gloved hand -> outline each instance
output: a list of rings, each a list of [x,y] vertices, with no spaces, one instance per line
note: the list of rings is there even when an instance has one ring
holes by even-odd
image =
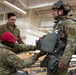
[[[36,54],[38,58],[46,54],[43,52],[38,52],[40,53]]]
[[[66,65],[59,61],[58,66],[58,68],[62,69],[66,68]]]

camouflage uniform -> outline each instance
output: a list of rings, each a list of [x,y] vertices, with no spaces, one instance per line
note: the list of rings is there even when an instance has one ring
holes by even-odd
[[[14,36],[18,38],[18,42],[19,44],[23,44],[24,43],[21,38],[20,34],[20,30],[18,29],[16,25],[14,25],[14,26],[11,30],[11,27],[10,29],[8,23],[7,23],[3,25],[0,25],[0,37],[4,32],[8,32],[8,31],[12,33]]]
[[[69,19],[66,16],[62,16],[61,17],[59,16],[59,18],[57,19],[57,21],[55,22],[55,25],[54,25],[54,31],[57,30],[58,28],[61,25],[61,34],[60,33],[61,41],[63,41],[64,43],[66,43],[66,46],[63,55],[59,57],[58,55],[58,60],[67,66],[67,68],[64,68],[64,69],[57,69],[57,71],[55,73],[51,73],[48,70],[47,75],[68,75],[68,65],[73,54],[75,49],[75,42],[76,42],[75,40],[75,37],[76,35],[75,34],[76,33],[76,25],[75,25],[75,22],[73,20]],[[59,2],[55,3],[52,8],[54,8],[55,9],[56,8],[56,9],[59,8]],[[69,9],[68,5],[66,9],[64,8],[65,10],[68,11],[66,15],[68,14],[69,11],[71,10]],[[57,5],[56,7],[55,5]],[[61,3],[62,4],[62,3]],[[58,7],[57,7],[58,6]],[[68,9],[67,9],[68,8]],[[66,41],[65,41],[66,40]]]
[[[65,39],[66,37],[67,41],[67,42],[64,53],[63,54],[61,57],[58,57],[59,61],[60,61],[66,65],[68,66],[68,64],[72,56],[75,49],[75,38],[76,28],[75,30],[76,27],[75,22],[70,19],[65,19],[67,18],[63,16],[59,19],[61,20],[56,21],[56,23],[54,29],[55,31],[58,27],[58,25],[60,25],[59,21],[60,23],[63,19],[63,22],[61,24],[62,28],[61,31],[62,29],[61,38]],[[67,72],[67,70],[68,68],[64,69],[58,69],[57,73],[53,74],[55,73],[51,74],[49,71],[48,74],[49,75],[67,75],[68,70]],[[63,41],[63,40],[62,39],[62,41]]]
[[[38,57],[37,59],[37,55],[33,55],[33,56],[27,59],[20,59],[15,53],[23,52],[26,51],[30,51],[30,50],[34,51],[34,47],[30,45],[28,47],[25,43],[25,45],[20,44],[22,45],[17,45],[13,48],[8,47],[0,43],[0,75],[16,75],[17,70],[22,69],[29,66],[35,62],[36,60],[37,62]],[[15,50],[16,50],[16,51],[15,52]]]

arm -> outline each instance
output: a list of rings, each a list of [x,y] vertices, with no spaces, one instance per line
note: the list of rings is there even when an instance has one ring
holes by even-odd
[[[14,48],[11,50],[16,53],[17,53],[29,51],[35,51],[36,50],[36,46],[29,45],[25,44],[15,44]]]
[[[20,35],[20,34],[19,32],[18,39],[18,43],[20,44],[24,44],[24,43]]]
[[[4,63],[8,66],[10,66],[17,69],[22,69],[26,67],[31,66],[34,62],[38,60],[38,56],[37,55],[33,55],[32,57],[25,59],[20,59],[17,55],[12,52],[7,52],[9,53],[5,53],[2,61],[4,62],[2,63]]]
[[[20,31],[17,27],[18,33],[17,39],[18,37],[18,43],[20,44],[24,44],[24,43],[20,35]]]
[[[19,69],[23,69],[23,68],[31,66],[33,63],[34,65],[34,61],[35,63],[41,55],[42,56],[45,54],[42,52],[38,52],[40,53],[35,54],[32,56],[28,58],[24,59],[20,59],[16,54],[9,50],[5,50],[4,53],[2,52],[3,53],[2,58],[3,63],[8,66],[6,67],[10,67],[9,66],[13,68]]]
[[[66,24],[66,32],[68,36],[67,37],[67,43],[63,54],[60,58],[59,61],[66,65],[67,66],[70,61],[71,58],[74,52],[75,48],[75,35],[76,31],[75,27],[76,29],[74,21],[70,20],[66,20],[64,23],[65,26]]]

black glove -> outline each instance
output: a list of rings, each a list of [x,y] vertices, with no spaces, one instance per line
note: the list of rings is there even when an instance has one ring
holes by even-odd
[[[37,55],[38,58],[46,54],[43,52],[39,52]]]

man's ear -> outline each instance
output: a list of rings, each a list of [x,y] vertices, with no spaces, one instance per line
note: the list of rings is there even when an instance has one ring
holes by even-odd
[[[64,12],[62,8],[61,10],[62,14]]]
[[[64,13],[63,9],[59,9],[59,14],[64,14]]]

